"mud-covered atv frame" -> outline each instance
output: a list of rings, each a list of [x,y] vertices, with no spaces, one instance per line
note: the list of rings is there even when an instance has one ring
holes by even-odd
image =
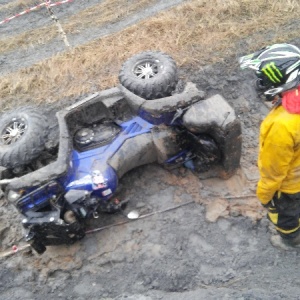
[[[158,61],[166,58],[159,53],[141,53],[130,59],[124,64],[119,76],[121,84],[117,87],[96,93],[56,113],[59,127],[59,143],[57,156],[54,161],[41,168],[17,178],[1,182],[6,184],[6,196],[9,201],[14,203],[23,217],[22,225],[26,230],[26,239],[38,253],[43,253],[48,245],[71,244],[85,236],[85,220],[91,217],[98,217],[98,212],[115,212],[122,208],[127,200],[115,196],[118,192],[118,183],[122,176],[130,170],[139,166],[156,162],[167,168],[184,166],[196,172],[203,172],[214,166],[217,171],[216,177],[229,178],[239,166],[241,151],[241,126],[231,106],[219,94],[205,100],[203,91],[198,90],[195,84],[188,82],[182,91],[170,95],[175,88],[177,81],[168,74],[174,72],[174,61],[168,57],[162,68],[167,65],[167,75],[162,76],[165,71],[155,70],[161,65]],[[136,85],[134,76],[142,77],[141,85],[150,81],[152,85],[140,86]],[[26,128],[26,114],[24,120],[17,123],[16,128]],[[138,66],[137,71],[134,75],[128,74],[128,69],[134,70],[133,66]],[[11,167],[16,162],[12,158],[6,167]],[[159,83],[152,83],[151,78],[152,74]],[[157,64],[150,68],[149,61]],[[19,118],[14,118],[13,122],[22,118],[22,113]],[[15,143],[21,143],[22,137]],[[43,140],[44,132],[39,137]],[[10,124],[11,116],[6,123]],[[132,81],[127,79],[133,75]],[[146,67],[148,73],[143,73]],[[3,154],[0,160],[4,162]],[[18,156],[19,152],[12,155]]]

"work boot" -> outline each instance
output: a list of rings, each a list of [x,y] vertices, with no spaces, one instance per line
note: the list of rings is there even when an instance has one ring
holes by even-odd
[[[289,244],[295,247],[300,247],[300,234],[297,235],[297,236],[292,239],[289,239],[287,240]]]
[[[280,250],[287,251],[294,251],[300,248],[300,236],[295,237],[297,238],[291,239],[285,239],[280,236],[281,235],[272,235],[270,239],[271,244],[276,248]]]

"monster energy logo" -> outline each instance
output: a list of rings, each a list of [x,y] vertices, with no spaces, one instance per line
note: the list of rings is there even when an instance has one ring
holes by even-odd
[[[274,62],[272,62],[266,65],[262,68],[262,72],[274,83],[280,83],[283,76],[281,72],[276,66]]]

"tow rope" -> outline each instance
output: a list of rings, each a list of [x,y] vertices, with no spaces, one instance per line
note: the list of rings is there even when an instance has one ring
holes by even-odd
[[[128,219],[124,221],[120,222],[93,229],[87,230],[84,234],[89,234],[93,233],[112,228],[113,227],[120,226],[131,222],[149,217],[157,214],[166,212],[180,208],[184,206],[189,205],[196,202],[193,200],[174,206],[161,210],[156,211],[146,214],[140,216],[134,219]],[[20,246],[14,245],[12,246],[11,250],[3,251],[5,252],[0,253],[0,259],[2,259],[8,257],[17,253],[25,250],[31,247],[30,244],[25,244]],[[209,197],[213,198],[228,199],[238,199],[243,198],[256,197],[256,195],[251,195],[231,196],[225,197],[223,196],[211,195],[207,197]]]
[[[175,209],[191,204],[196,202],[193,199],[192,201],[186,202],[182,204],[165,209],[146,214],[140,216],[135,219],[129,219],[125,221],[109,225],[94,229],[88,230],[84,233],[88,234],[100,231],[111,228],[112,227],[119,226],[124,224],[129,223],[133,221],[143,219],[154,215],[157,214],[170,211]]]
[[[127,219],[126,221],[120,222],[93,229],[89,230],[86,231],[85,234],[89,234],[93,233],[107,229],[117,226],[118,226],[138,220],[146,218],[154,215],[157,214],[170,211],[196,202],[194,201],[190,201],[185,203],[184,203],[171,207],[161,210],[146,214],[140,216],[135,219]],[[25,244],[20,246],[14,245],[13,245],[11,249],[0,253],[0,259],[2,259],[13,255],[17,253],[25,250],[30,248],[32,246],[29,244]]]

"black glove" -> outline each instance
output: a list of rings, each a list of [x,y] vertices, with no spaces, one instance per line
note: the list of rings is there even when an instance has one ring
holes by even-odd
[[[273,199],[271,200],[266,204],[262,204],[263,207],[269,209],[270,208],[274,208],[275,205],[274,204]]]

